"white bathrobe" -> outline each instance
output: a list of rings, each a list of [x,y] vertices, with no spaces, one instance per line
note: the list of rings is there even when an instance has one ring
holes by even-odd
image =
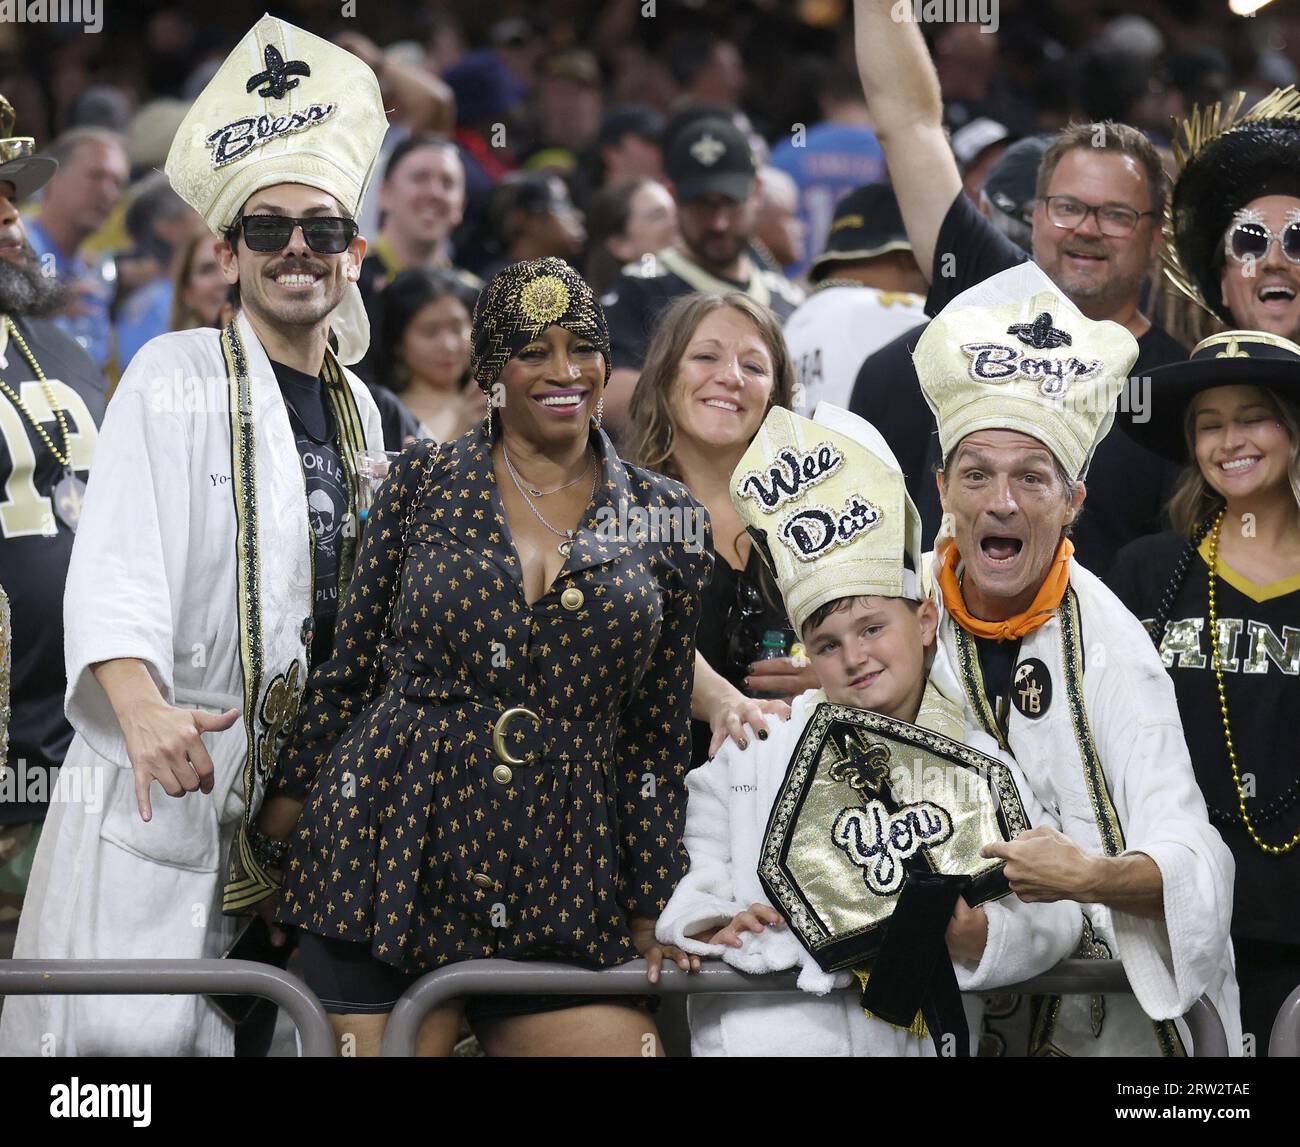
[[[699,955],[719,957],[743,972],[765,973],[797,968],[800,994],[691,995],[688,1006],[694,1056],[936,1056],[932,1038],[919,1039],[861,1011],[857,991],[829,993],[854,981],[849,972],[825,973],[786,925],[743,934],[741,949],[689,939],[691,934],[718,928],[755,902],[769,902],[758,875],[760,853],[770,812],[781,788],[791,756],[817,704],[827,699],[822,690],[811,690],[795,698],[788,722],[769,716],[767,741],[753,737],[744,751],[729,739],[715,758],[689,773],[685,840],[691,867],[658,920],[658,939]],[[1078,944],[1082,920],[1077,904],[1025,904],[1012,895],[984,905],[988,921],[988,942],[979,965],[954,960],[959,989],[972,992],[1022,981],[1054,966]],[[965,743],[1007,763],[1012,770],[1030,824],[1056,824],[1038,805],[1010,757],[985,735],[975,730]],[[962,997],[975,1048],[983,1007],[977,996]],[[937,650],[930,681],[948,674],[943,653]],[[956,679],[943,691],[956,697]]]
[[[141,821],[122,729],[89,666],[115,657],[142,659],[167,703],[217,712],[245,706],[237,584],[236,519],[227,372],[217,330],[205,329],[162,335],[138,351],[108,406],[70,566],[65,595],[67,715],[76,732],[62,770],[61,784],[98,799],[52,803],[33,866],[14,953],[17,958],[192,958],[221,956],[243,921],[220,912],[228,853],[245,811],[243,778],[249,743],[243,721],[203,739],[215,767],[214,791],[172,798],[152,785],[153,820]],[[247,358],[254,414],[262,636],[266,664],[257,706],[260,711],[277,673],[296,665],[299,688],[306,670],[301,624],[312,612],[313,592],[306,495],[299,454],[273,369],[243,314],[237,322]],[[221,1055],[233,1053],[233,1028],[200,996],[90,996],[8,997],[0,1026],[0,1053],[11,1055]],[[383,448],[379,414],[364,384],[345,371],[370,448]]]
[[[1209,818],[1195,780],[1171,681],[1142,625],[1099,579],[1071,559],[1069,582],[1077,597],[1084,709],[1102,776],[1089,767],[1069,701],[1073,678],[1061,611],[1022,640],[1015,664],[1036,658],[1048,670],[1051,700],[1037,717],[1010,708],[1007,742],[1037,798],[1059,818],[1062,831],[1090,852],[1144,853],[1158,864],[1163,882],[1164,920],[1156,921],[1095,905],[1085,906],[1093,937],[1083,955],[1121,959],[1135,995],[1105,996],[1103,1016],[1089,996],[1064,996],[1051,1044],[1070,1055],[1158,1055],[1152,1020],[1173,1020],[1207,992],[1223,1020],[1231,1054],[1241,1055],[1239,1000],[1229,939],[1235,862]],[[939,637],[959,675],[965,674],[954,619],[943,610]],[[965,715],[969,731],[986,728],[966,690]],[[1177,1025],[1190,1054],[1185,1024]]]

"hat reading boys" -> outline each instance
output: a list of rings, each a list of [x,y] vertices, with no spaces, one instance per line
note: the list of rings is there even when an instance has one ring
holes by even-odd
[[[906,491],[903,474],[886,441],[870,423],[836,406],[820,403],[811,421],[781,407],[773,407],[732,475],[731,498],[772,569],[794,628],[801,634],[804,622],[820,607],[838,598],[867,595],[922,599],[918,579],[921,530],[919,516]]]
[[[931,322],[919,340],[913,357],[922,391],[937,420],[942,453],[945,459],[962,439],[973,432],[990,429],[1018,431],[1044,443],[1071,479],[1083,476],[1097,446],[1113,425],[1116,402],[1139,351],[1135,338],[1119,323],[1087,319],[1034,263],[1024,263],[1000,273],[957,295]]]
[[[212,233],[221,235],[236,222],[245,203],[258,190],[281,183],[300,183],[332,195],[347,214],[355,219],[374,169],[387,126],[379,85],[372,69],[353,53],[267,14],[240,41],[193,104],[176,133],[164,168],[175,191],[202,216]],[[339,340],[339,359],[346,364],[360,360],[369,342],[369,327],[357,285],[353,283],[329,321]]]

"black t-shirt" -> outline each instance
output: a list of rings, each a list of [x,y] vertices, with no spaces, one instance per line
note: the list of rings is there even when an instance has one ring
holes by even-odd
[[[1300,576],[1268,587],[1254,586],[1230,571],[1217,579],[1216,605],[1225,692],[1239,772],[1255,784],[1246,804],[1257,832],[1269,844],[1285,843],[1300,827],[1300,755],[1297,751],[1295,715],[1300,709]],[[1232,934],[1250,939],[1300,944],[1300,849],[1283,856],[1267,855],[1253,842],[1239,819],[1239,807],[1223,730],[1208,622],[1208,562],[1199,554],[1194,557],[1171,610],[1162,643],[1162,656],[1172,679],[1196,778],[1218,828],[1236,861]],[[1187,539],[1171,531],[1127,545],[1120,553],[1108,579],[1109,586],[1137,617],[1150,626]],[[1270,815],[1265,809],[1280,799],[1283,807]]]
[[[64,715],[65,680],[63,598],[74,533],[53,511],[51,492],[64,470],[23,413],[0,390],[0,582],[9,597],[12,629],[11,698],[8,763],[25,760],[29,778],[33,769],[62,764],[73,732]],[[48,321],[19,318],[14,321],[55,393],[73,443],[73,464],[79,478],[86,481],[106,402],[105,377],[78,343]],[[0,365],[0,379],[20,395],[60,452],[64,443],[39,381],[12,337]],[[0,800],[0,824],[40,819],[45,805]]]
[[[337,446],[337,434],[322,380],[272,360],[272,366],[284,396],[299,452],[306,485],[308,517],[313,539],[314,581],[313,632],[311,659],[313,665],[328,657],[338,605],[339,556],[349,509],[346,473]]]
[[[385,450],[400,452],[405,449],[407,439],[418,437],[419,429],[416,419],[402,402],[399,396],[385,386],[375,383],[366,383],[379,411]]]
[[[1078,560],[1088,569],[1103,577],[1122,545],[1167,526],[1162,510],[1176,483],[1179,468],[1137,444],[1116,428],[1100,442],[1086,478],[1087,502],[1072,532]],[[855,383],[849,408],[877,426],[895,452],[923,522],[924,543],[929,547],[938,528],[942,512],[933,473],[942,461],[934,418],[922,394],[911,355],[924,329],[924,324],[888,343],[865,361]],[[961,292],[998,273],[1027,260],[1029,255],[991,226],[964,194],[958,194],[940,229],[926,311],[933,316]],[[1153,325],[1137,340],[1139,353],[1131,376],[1140,378],[1159,366],[1187,359],[1187,351],[1160,327]],[[951,278],[942,274],[949,268],[956,272]]]
[[[974,641],[986,697],[990,703],[1000,727],[1005,731],[1008,723],[1011,687],[1014,670],[1021,644],[1019,640],[998,641],[991,638],[975,637]]]
[[[605,311],[610,333],[612,368],[640,369],[658,317],[673,299],[696,292],[699,288],[668,269],[662,260],[652,262],[653,273],[644,273],[636,263],[627,267],[600,301]],[[801,301],[801,293],[782,274],[759,268],[757,274],[766,290],[766,303],[783,323]],[[723,280],[711,276],[731,289],[746,293],[750,284],[741,281]]]
[[[763,633],[768,630],[786,630],[787,642],[794,640],[788,616],[770,577],[765,577],[760,553],[753,545],[744,571],[737,571],[715,551],[711,577],[702,597],[702,606],[696,636],[696,650],[714,670],[743,692],[747,666],[758,658]],[[692,768],[707,760],[711,733],[708,721],[692,720]],[[747,603],[759,612],[743,614],[737,605],[743,577]],[[733,647],[732,634],[737,631],[734,662],[730,655]]]

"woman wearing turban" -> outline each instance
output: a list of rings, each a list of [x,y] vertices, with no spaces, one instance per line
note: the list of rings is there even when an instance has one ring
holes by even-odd
[[[312,677],[304,719],[260,822],[267,835],[290,839],[279,920],[300,929],[304,976],[358,1053],[376,1052],[393,1003],[422,974],[458,961],[490,957],[563,960],[598,969],[646,956],[654,978],[663,957],[686,961],[675,949],[655,947],[654,922],[688,863],[681,844],[696,624],[712,557],[706,514],[679,483],[623,462],[600,426],[602,393],[611,368],[606,320],[588,285],[563,261],[547,258],[508,266],[484,290],[474,316],[472,374],[489,397],[489,418],[454,442],[418,444],[395,465],[371,512],[331,658]],[[655,1025],[635,1000],[549,997],[470,999],[467,1016],[489,1054],[641,1054]],[[432,1012],[420,1036],[422,1054],[447,1054],[459,1032],[461,1004]]]

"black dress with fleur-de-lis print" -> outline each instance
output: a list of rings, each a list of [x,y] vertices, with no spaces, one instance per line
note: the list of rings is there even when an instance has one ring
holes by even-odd
[[[279,920],[325,937],[367,942],[374,957],[410,972],[482,957],[561,959],[596,967],[636,958],[628,918],[658,916],[688,866],[682,835],[691,747],[690,712],[696,629],[713,558],[707,513],[679,483],[621,461],[603,431],[591,435],[604,474],[562,570],[545,594],[529,606],[482,427],[450,443],[413,445],[398,462],[376,498],[336,632],[332,657],[311,678],[302,721],[275,783],[278,790],[306,801],[287,862]],[[492,735],[503,712],[516,706],[532,712],[507,719],[496,749]]]

